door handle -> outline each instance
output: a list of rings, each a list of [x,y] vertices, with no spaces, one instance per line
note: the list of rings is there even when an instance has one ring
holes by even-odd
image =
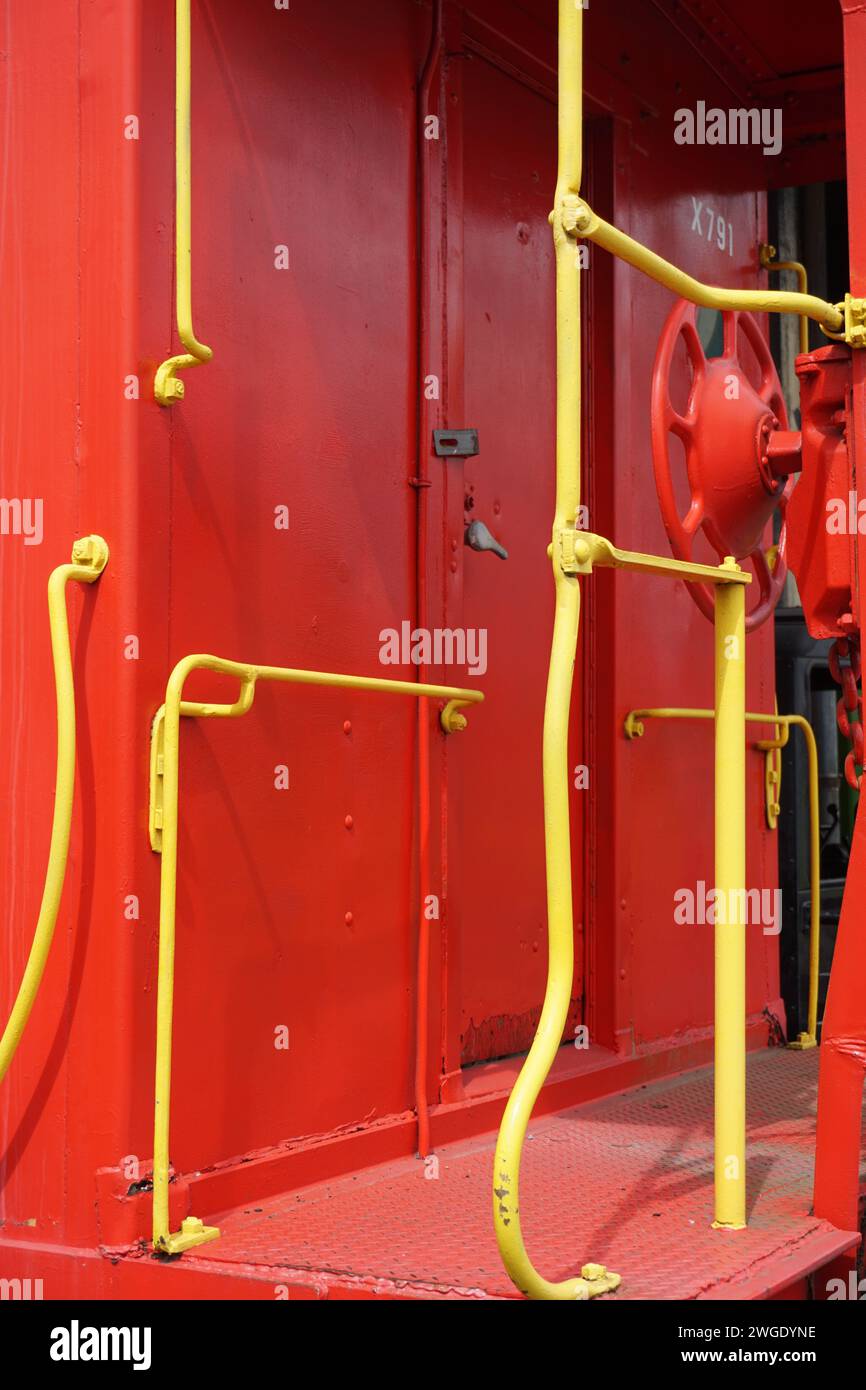
[[[464,543],[472,549],[480,552],[491,551],[503,560],[508,560],[508,551],[493,535],[483,521],[475,519],[465,528]]]

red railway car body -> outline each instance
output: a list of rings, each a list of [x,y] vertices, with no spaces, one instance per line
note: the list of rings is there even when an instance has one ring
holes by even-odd
[[[87,0],[67,8],[36,1],[6,6],[2,87],[0,413],[3,738],[0,742],[0,1023],[14,1004],[38,912],[54,802],[54,688],[44,585],[80,535],[105,536],[112,554],[99,584],[69,593],[79,743],[71,847],[54,943],[28,1026],[0,1091],[0,1277],[43,1281],[46,1298],[519,1298],[500,1265],[489,1212],[493,1133],[539,1022],[548,962],[541,744],[554,598],[547,552],[554,509],[555,377],[554,248],[548,223],[557,169],[557,5],[506,0],[192,4],[192,276],[196,329],[213,349],[168,408],[153,399],[156,368],[175,350],[175,9],[170,0]],[[569,738],[574,976],[561,1048],[539,1100],[524,1167],[525,1235],[556,1279],[595,1259],[623,1276],[618,1298],[798,1296],[856,1260],[864,994],[839,1002],[852,1048],[836,1086],[858,1094],[840,1122],[825,1204],[812,1205],[818,1051],[794,1051],[775,917],[748,925],[744,1032],[750,1057],[750,1224],[739,1241],[712,1231],[713,927],[676,918],[676,893],[714,880],[712,723],[659,721],[638,741],[623,734],[629,710],[713,707],[713,630],[682,584],[600,569],[585,581]],[[851,281],[825,288],[830,301],[864,292],[864,184],[851,160],[865,115],[859,72],[866,22],[855,5],[789,3],[783,19],[739,0],[593,4],[584,12],[584,194],[595,212],[698,280],[738,291],[768,284],[758,256],[785,191],[839,186],[846,179]],[[262,682],[243,719],[182,719],[169,1191],[173,1229],[192,1214],[220,1226],[221,1238],[167,1260],[150,1249],[161,860],[148,839],[152,726],[176,662],[195,652],[261,665],[478,688],[486,697],[459,733],[442,732],[441,704],[378,691]],[[673,296],[641,271],[588,242],[582,295],[584,528],[634,552],[670,554],[653,478],[650,422],[654,359]],[[766,817],[766,729],[750,731],[746,755],[746,882],[770,896],[780,887],[778,834]],[[781,110],[783,145],[676,143],[677,111]],[[747,637],[747,710],[772,711],[777,688],[773,621]],[[854,978],[864,950],[851,865],[835,966]],[[852,347],[840,396],[852,454],[862,421],[862,361]],[[196,670],[186,700],[233,702],[237,681]],[[508,558],[465,544],[480,521]],[[420,662],[411,635],[423,628],[432,643]]]

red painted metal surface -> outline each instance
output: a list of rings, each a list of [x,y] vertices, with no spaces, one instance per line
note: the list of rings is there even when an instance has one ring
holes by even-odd
[[[850,410],[852,367],[851,350],[844,345],[833,344],[797,358],[797,373],[800,383],[802,430],[802,473],[789,509],[790,529],[789,560],[797,581],[808,631],[817,638],[833,638],[849,636],[850,628],[839,620],[853,617],[854,568],[857,531],[856,484],[852,475],[849,442],[854,430]],[[851,499],[854,498],[854,527],[850,528]],[[845,515],[839,516],[840,502]]]
[[[813,1274],[858,1237],[810,1214],[817,1055],[764,1048],[749,1059],[751,1160],[749,1230],[735,1233],[712,1231],[712,1076],[710,1068],[533,1122],[526,1148],[524,1222],[538,1260],[559,1277],[591,1255],[624,1276],[617,1299],[718,1299],[771,1297]],[[316,1297],[493,1299],[517,1297],[501,1267],[485,1209],[493,1140],[490,1136],[447,1145],[425,1164],[407,1157],[219,1213],[223,1239],[177,1262],[162,1262],[143,1252],[111,1263],[78,1251],[73,1275],[49,1262],[46,1278],[62,1278],[80,1294],[111,1296],[230,1296],[247,1298]],[[14,1252],[16,1277],[28,1278],[27,1249],[19,1244]]]
[[[866,934],[863,930],[863,901],[866,890],[866,818],[857,814],[823,1026],[814,1201],[816,1213],[841,1227],[858,1225],[862,1141],[859,1121],[866,1067],[866,1025],[861,984],[866,963]]]
[[[815,1212],[837,1225],[857,1224],[860,1212],[860,1170],[862,1147],[859,1120],[866,1066],[866,1001],[862,987],[866,970],[866,823],[861,799],[858,808],[824,1016],[822,1037],[814,1202]],[[866,57],[866,16],[860,8],[843,0],[846,89],[846,120],[849,142],[849,257],[852,295],[866,295],[866,191],[856,158],[866,120],[866,107],[860,77]],[[858,497],[862,490],[858,475],[866,410],[866,364],[861,353],[852,353],[848,431],[849,477]],[[857,528],[853,619],[858,632],[863,632],[862,578],[866,541]]]
[[[445,3],[443,51],[431,74],[430,100],[441,126],[422,179],[417,84],[430,46],[431,8],[395,0],[250,10],[223,0],[193,3],[193,290],[197,327],[215,359],[189,376],[185,401],[166,412],[152,402],[153,370],[173,344],[173,8],[169,0],[84,0],[75,8],[38,1],[12,8],[4,46],[0,362],[4,494],[45,498],[44,544],[0,543],[0,589],[17,616],[0,630],[6,730],[0,743],[1,1015],[18,983],[38,904],[52,801],[52,691],[44,597],[46,575],[83,531],[105,534],[113,559],[96,592],[73,596],[80,751],[73,853],[54,951],[28,1034],[0,1096],[1,1260],[31,1248],[67,1292],[235,1288],[238,1266],[216,1255],[167,1270],[141,1259],[115,1270],[93,1253],[126,1230],[122,1182],[147,1174],[151,1143],[158,864],[147,843],[148,733],[173,663],[191,650],[278,664],[380,674],[379,633],[425,612],[428,626],[488,628],[487,701],[462,736],[446,741],[429,706],[421,709],[430,775],[418,777],[418,711],[389,697],[264,687],[246,720],[183,725],[172,1149],[179,1201],[202,1194],[205,1216],[384,1159],[412,1160],[417,1091],[428,1095],[433,1143],[468,1139],[495,1125],[506,1087],[540,1001],[545,957],[539,736],[552,603],[545,553],[550,518],[552,277],[545,219],[552,188],[555,38],[551,6]],[[622,716],[635,705],[712,703],[712,634],[681,588],[636,575],[597,573],[586,586],[572,760],[590,766],[589,788],[573,792],[576,921],[581,925],[573,1012],[621,1084],[705,1059],[712,1018],[712,929],[674,922],[673,892],[712,877],[711,730],[662,726],[640,745],[623,740]],[[702,279],[752,286],[765,229],[765,160],[731,147],[710,171],[699,148],[669,159],[674,108],[729,96],[719,62],[659,6],[593,7],[587,13],[587,184],[598,210]],[[671,296],[593,248],[586,284],[587,520],[622,546],[664,553],[668,545],[652,488],[649,425],[651,366]],[[775,841],[763,823],[763,757],[748,754],[749,885],[776,886]],[[777,939],[749,928],[748,1014],[780,1013]],[[773,635],[769,624],[749,639],[749,707],[773,705]],[[506,563],[463,547],[466,496],[512,552]],[[429,448],[432,428],[480,427],[480,458],[439,460]],[[442,911],[430,925],[425,1026],[417,927],[425,872]],[[694,194],[730,224],[732,254],[692,231]],[[565,1048],[543,1107],[571,1104],[573,1048]],[[470,1155],[480,1234],[489,1219],[483,1144]],[[576,1137],[562,1148],[578,1197],[590,1191]],[[569,1200],[539,1218],[577,1220],[585,1207]],[[304,1287],[380,1294],[347,1278]],[[201,677],[189,695],[222,698],[218,682]],[[645,1150],[655,1163],[665,1151],[660,1128]],[[415,1076],[418,1016],[428,1044]],[[419,866],[418,830],[429,820],[428,852]],[[277,1026],[289,1027],[289,1051],[273,1048]],[[289,791],[274,788],[276,766],[289,767]],[[139,139],[123,138],[129,113],[140,118]],[[274,529],[277,506],[289,507],[289,531]],[[430,676],[473,680],[446,667]]]
[[[732,1234],[712,1230],[712,1076],[709,1070],[535,1122],[527,1142],[523,1221],[537,1260],[557,1278],[567,1277],[584,1257],[599,1261],[623,1274],[622,1298],[691,1298],[731,1296],[738,1281],[762,1279],[768,1292],[808,1272],[817,1246],[819,1264],[827,1257],[827,1237],[842,1251],[846,1238],[809,1214],[817,1069],[814,1056],[771,1049],[751,1057],[749,1123],[752,1167],[748,1230]],[[199,1256],[209,1262],[283,1268],[329,1278],[347,1273],[372,1283],[382,1280],[423,1295],[427,1289],[470,1296],[518,1297],[501,1267],[482,1201],[489,1181],[492,1147],[490,1138],[444,1149],[435,1163],[401,1162],[219,1216],[224,1238]]]
[[[431,823],[432,769],[430,717],[424,702],[419,702],[417,713],[418,760],[418,867],[416,1007],[415,1012],[415,1072],[414,1095],[418,1126],[418,1152],[423,1158],[430,1149],[429,1115],[430,989],[431,922],[438,918],[427,908],[433,880],[432,828]],[[432,6],[429,45],[418,89],[416,123],[419,200],[417,301],[418,305],[418,379],[423,380],[431,340],[430,311],[427,288],[433,261],[432,190],[435,171],[427,157],[428,127],[431,116],[438,124],[443,72],[444,33],[442,0],[435,0]],[[428,413],[421,407],[418,412],[418,471],[411,484],[416,488],[416,534],[417,538],[416,591],[417,626],[421,629],[429,628],[428,544],[429,530],[427,491],[432,484],[428,472]],[[419,681],[426,679],[424,665],[419,665]]]
[[[550,631],[537,617],[550,611],[550,565],[546,553],[554,504],[554,472],[541,462],[554,456],[554,417],[551,384],[555,371],[552,296],[553,250],[548,221],[556,158],[556,110],[552,100],[483,59],[469,63],[463,80],[465,399],[466,421],[480,429],[481,453],[464,468],[466,519],[481,518],[509,550],[508,561],[466,550],[464,560],[464,622],[487,632],[489,664],[483,683],[494,719],[475,722],[465,749],[465,797],[476,809],[463,820],[463,848],[467,863],[461,1030],[463,1064],[524,1051],[535,1033],[546,977],[546,921],[542,790],[538,770]],[[580,943],[586,918],[582,846],[586,795],[578,795],[573,806],[574,918]],[[585,718],[585,701],[578,698],[571,766],[587,762],[580,727]],[[582,1021],[582,951],[578,949],[570,1027]],[[495,946],[488,932],[472,924],[497,923]],[[575,671],[577,692],[583,691],[583,662]]]

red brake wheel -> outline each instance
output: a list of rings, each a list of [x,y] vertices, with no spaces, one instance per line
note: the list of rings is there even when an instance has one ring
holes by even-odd
[[[679,300],[669,315],[660,338],[653,371],[651,413],[653,467],[662,516],[674,556],[691,562],[696,535],[701,531],[721,559],[731,554],[739,561],[750,560],[757,580],[758,600],[747,613],[746,632],[752,632],[768,618],[779,601],[787,572],[785,511],[796,480],[774,471],[773,434],[788,427],[781,385],[766,341],[754,317],[746,312],[723,311],[723,354],[707,358],[697,327],[697,308],[689,301]],[[684,413],[675,408],[670,395],[675,349],[682,338],[693,376]],[[684,515],[677,504],[672,470],[671,434],[682,440],[690,497]],[[762,544],[766,525],[777,507],[782,513],[781,533],[772,566]],[[688,582],[687,588],[704,615],[713,620],[714,600],[711,587]],[[760,369],[760,385],[753,386],[739,358],[740,329]]]

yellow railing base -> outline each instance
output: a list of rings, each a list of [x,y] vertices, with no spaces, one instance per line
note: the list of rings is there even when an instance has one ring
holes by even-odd
[[[157,1250],[167,1254],[180,1254],[196,1246],[218,1239],[220,1235],[219,1227],[205,1226],[200,1218],[188,1217],[182,1223],[180,1232],[162,1237],[154,1244]]]
[[[711,1229],[715,1230],[732,1231],[746,1230],[748,1225],[744,1222],[740,1223],[731,1223],[714,1220],[711,1224]]]
[[[817,1038],[808,1032],[801,1032],[795,1040],[788,1042],[787,1047],[791,1050],[809,1050],[818,1046]]]
[[[576,1281],[575,1301],[583,1301],[615,1291],[621,1285],[621,1275],[608,1270],[604,1265],[589,1263],[583,1266],[581,1270],[581,1278]]]

